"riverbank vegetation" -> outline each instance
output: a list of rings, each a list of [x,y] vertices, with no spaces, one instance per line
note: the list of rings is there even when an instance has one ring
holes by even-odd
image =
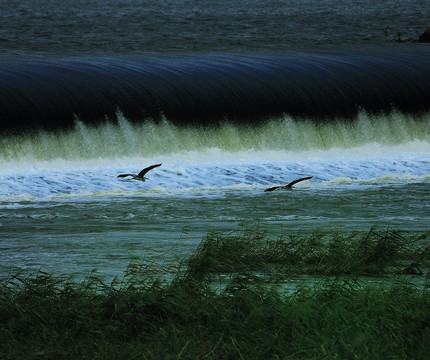
[[[92,276],[79,283],[42,272],[29,276],[15,274],[0,285],[0,358],[6,359],[294,359],[425,359],[430,352],[429,234],[374,229],[346,234],[339,232],[288,233],[274,237],[259,229],[237,231],[229,234],[209,233],[194,253],[178,265],[160,268],[176,271],[168,278],[159,276],[144,263],[132,263],[124,280],[105,284]],[[288,285],[292,280],[296,285],[292,290]]]

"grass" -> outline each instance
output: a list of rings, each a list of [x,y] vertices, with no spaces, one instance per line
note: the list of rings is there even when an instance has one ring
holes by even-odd
[[[296,275],[311,275],[326,276],[349,275],[362,276],[366,275],[375,276],[381,276],[389,274],[399,274],[422,275],[424,271],[428,271],[430,256],[430,232],[416,234],[390,229],[380,230],[373,228],[366,232],[355,231],[350,234],[334,231],[315,231],[311,233],[290,233],[275,237],[263,230],[245,230],[225,235],[221,233],[210,233],[202,242],[197,250],[190,258],[187,263],[189,272],[195,277],[199,277],[222,273],[258,272],[260,274],[270,275],[270,280],[274,279],[275,274],[280,278],[286,278]]]
[[[398,274],[409,261],[419,261],[420,270],[428,273],[428,234],[411,234],[388,230],[381,232],[373,229],[368,232],[348,234],[316,232],[309,235],[291,234],[272,239],[267,233],[249,230],[228,234],[208,234],[195,253],[186,260],[170,281],[161,281],[152,273],[139,273],[136,265],[126,281],[105,284],[90,276],[82,283],[40,272],[32,276],[14,275],[0,285],[0,358],[5,359],[426,359],[430,351],[430,292],[427,284],[418,288],[406,279],[412,275],[403,275],[389,286],[370,285],[354,276],[362,273],[361,264],[366,274]],[[279,282],[279,272],[286,280],[290,274],[336,274],[311,285],[305,283],[293,292],[286,292]],[[226,287],[216,290],[210,285],[220,273],[230,273]],[[262,272],[267,280],[263,283],[254,281],[255,276]]]

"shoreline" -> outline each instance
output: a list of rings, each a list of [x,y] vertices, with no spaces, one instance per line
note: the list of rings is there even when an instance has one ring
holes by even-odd
[[[343,234],[336,232],[315,232],[302,236],[296,233],[274,238],[269,233],[255,229],[227,233],[209,233],[195,252],[181,263],[163,264],[130,264],[125,281],[114,280],[110,285],[90,276],[80,283],[41,272],[28,277],[12,276],[0,287],[0,356],[5,359],[33,359],[46,358],[83,359],[93,358],[116,359],[140,358],[145,359],[176,358],[188,359],[253,358],[292,358],[296,359],[359,358],[424,359],[430,349],[429,232],[404,232],[397,230],[372,230]],[[315,283],[304,282],[291,291],[285,291],[278,281],[301,278],[299,273],[312,277],[320,275]],[[365,273],[356,266],[367,262],[367,275],[376,279],[381,276],[392,279],[391,283],[367,283],[359,279]],[[405,272],[405,266],[418,261],[420,275]],[[224,276],[225,285],[221,289],[213,286]],[[169,281],[162,280],[162,272],[173,274]],[[412,282],[419,276],[424,280],[421,287]]]

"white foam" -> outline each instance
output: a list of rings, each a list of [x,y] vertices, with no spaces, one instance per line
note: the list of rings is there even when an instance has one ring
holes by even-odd
[[[312,183],[336,186],[368,181],[379,184],[398,182],[429,181],[430,169],[430,138],[427,115],[417,119],[394,113],[390,116],[373,118],[363,114],[353,123],[334,122],[322,125],[307,121],[295,121],[289,118],[278,118],[261,125],[249,126],[236,126],[227,123],[215,129],[176,127],[166,121],[160,124],[149,123],[131,124],[120,116],[117,124],[103,124],[97,127],[89,127],[79,122],[73,131],[55,134],[42,132],[33,136],[5,137],[0,140],[0,201],[18,202],[60,199],[67,201],[75,197],[126,196],[155,194],[187,194],[192,197],[198,192],[215,192],[220,189],[259,191],[270,185],[284,184],[298,177],[313,176]],[[147,174],[150,180],[143,182],[117,178],[118,173],[135,172],[153,163],[164,163]]]

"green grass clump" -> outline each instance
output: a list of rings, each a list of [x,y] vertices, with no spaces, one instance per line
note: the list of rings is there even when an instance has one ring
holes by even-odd
[[[206,284],[181,276],[167,284],[152,282],[139,286],[128,284],[117,287],[98,288],[93,284],[74,284],[42,273],[32,278],[14,279],[15,285],[3,286],[0,293],[0,358],[5,359],[266,359],[425,359],[430,350],[430,294],[406,284],[395,285],[389,288],[374,288],[349,279],[324,282],[313,288],[304,286],[294,293],[285,293],[274,287],[259,287],[240,276],[240,281],[236,278],[220,293],[213,292]]]
[[[295,265],[307,269],[328,271],[327,258],[332,256],[341,266],[336,269],[346,269],[343,260],[356,257],[359,264],[367,264],[378,272],[386,268],[386,257],[371,257],[382,248],[399,262],[405,257],[421,256],[421,263],[426,259],[426,251],[418,251],[426,238],[394,235],[399,244],[391,250],[387,238],[378,240],[383,233],[341,236],[325,233],[316,233],[306,238],[290,235],[287,242],[280,238],[269,240],[264,232],[247,231],[215,237],[209,236],[169,281],[160,281],[153,271],[137,272],[122,282],[115,281],[108,285],[91,276],[82,283],[40,272],[33,276],[14,275],[0,285],[0,359],[7,359],[426,359],[430,351],[430,292],[427,284],[417,287],[406,281],[393,281],[392,285],[370,285],[351,276],[328,277],[314,284],[304,283],[294,291],[287,291],[281,285],[253,281],[255,272],[277,263]],[[232,275],[223,288],[215,290],[212,285],[214,272],[227,271]],[[363,248],[380,249],[362,252]]]
[[[414,234],[391,229],[381,230],[373,228],[369,231],[355,231],[350,234],[333,231],[324,232],[316,231],[309,233],[290,233],[275,237],[264,231],[255,231],[247,230],[229,234],[211,233],[204,239],[195,253],[190,258],[188,262],[188,271],[197,276],[224,273],[251,272],[270,273],[276,272],[278,276],[285,277],[296,275],[375,275],[379,276],[388,274],[399,273],[414,275],[421,275],[429,269],[430,257],[429,232]]]

